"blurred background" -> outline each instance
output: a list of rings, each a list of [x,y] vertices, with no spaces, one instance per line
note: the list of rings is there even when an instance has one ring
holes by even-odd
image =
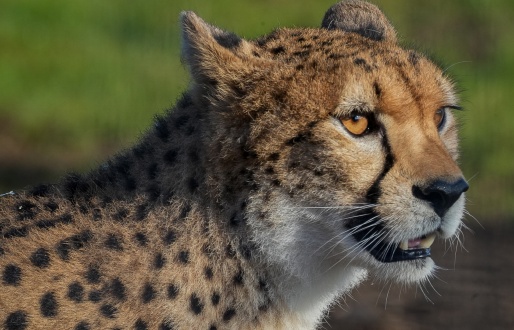
[[[181,10],[194,10],[207,21],[247,38],[257,37],[279,26],[319,26],[324,13],[335,1],[331,0],[296,1],[292,0],[135,0],[131,1],[113,0],[0,0],[0,193],[18,189],[32,183],[54,181],[68,170],[85,171],[103,162],[108,155],[132,144],[151,123],[154,115],[171,107],[188,83],[188,76],[180,61],[180,37],[178,17]],[[437,262],[448,270],[438,272],[438,278],[422,287],[409,289],[368,282],[332,309],[324,327],[330,329],[371,329],[492,329],[514,329],[514,279],[514,259],[511,255],[514,233],[514,111],[508,98],[514,98],[514,2],[510,0],[374,0],[393,23],[406,45],[423,51],[435,59],[455,78],[461,91],[465,111],[457,113],[461,124],[462,155],[460,160],[471,187],[468,195],[468,209],[471,214],[464,222],[472,229],[465,233],[464,247],[455,251],[443,246],[435,251]]]

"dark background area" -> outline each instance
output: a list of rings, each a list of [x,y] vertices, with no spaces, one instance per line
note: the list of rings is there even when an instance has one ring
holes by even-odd
[[[181,10],[194,10],[209,22],[248,38],[264,34],[279,26],[319,26],[324,13],[335,1],[251,0],[146,0],[123,1],[79,0],[1,0],[0,5],[0,193],[19,189],[29,184],[54,181],[68,171],[85,171],[103,162],[108,156],[133,143],[151,123],[154,115],[170,107],[188,84],[187,74],[180,62],[180,39],[178,16]],[[326,325],[327,329],[514,329],[514,279],[514,259],[510,253],[514,246],[514,177],[513,142],[514,114],[510,100],[514,83],[514,2],[507,0],[375,0],[393,23],[405,44],[425,52],[438,61],[455,78],[462,93],[463,112],[458,114],[461,125],[462,154],[460,162],[471,187],[467,196],[470,215],[463,222],[472,229],[465,232],[464,249],[445,251],[444,242],[436,242],[436,263],[444,267],[426,288],[427,300],[419,288],[402,288],[367,282],[334,308]]]

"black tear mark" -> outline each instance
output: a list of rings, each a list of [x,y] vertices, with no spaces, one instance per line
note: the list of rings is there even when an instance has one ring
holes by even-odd
[[[368,198],[369,203],[373,204],[377,203],[381,193],[380,189],[380,185],[382,181],[394,164],[394,157],[386,134],[384,131],[384,136],[382,142],[383,147],[385,151],[385,158],[382,172],[380,174],[372,185],[368,190],[366,194],[367,200]]]

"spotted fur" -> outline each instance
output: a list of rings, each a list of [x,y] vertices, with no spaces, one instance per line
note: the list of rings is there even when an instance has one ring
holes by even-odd
[[[456,162],[458,152],[455,124],[449,107],[459,107],[450,79],[421,53],[399,47],[394,29],[376,6],[352,0],[338,3],[327,12],[321,29],[280,29],[251,42],[207,24],[192,12],[182,12],[183,58],[190,71],[193,82],[172,110],[161,116],[133,148],[125,150],[88,174],[69,174],[56,184],[39,186],[0,197],[0,325],[5,329],[163,329],[288,329],[315,328],[330,304],[369,275],[381,280],[415,284],[428,278],[435,266],[430,257],[392,262],[370,252],[381,243],[384,256],[401,242],[436,231],[441,238],[451,238],[459,228],[466,186]],[[373,119],[373,128],[362,136],[352,135],[339,120],[357,113]],[[439,128],[433,124],[434,113],[442,108],[446,111],[445,123]]]

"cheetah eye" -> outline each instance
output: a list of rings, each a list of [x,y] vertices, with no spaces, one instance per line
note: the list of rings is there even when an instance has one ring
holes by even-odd
[[[361,136],[370,132],[371,128],[371,118],[365,115],[359,114],[352,114],[347,117],[341,117],[340,120],[343,125],[346,129],[350,133],[357,136]]]
[[[434,115],[434,122],[439,131],[443,126],[445,121],[446,115],[446,108],[443,107],[436,111]]]

